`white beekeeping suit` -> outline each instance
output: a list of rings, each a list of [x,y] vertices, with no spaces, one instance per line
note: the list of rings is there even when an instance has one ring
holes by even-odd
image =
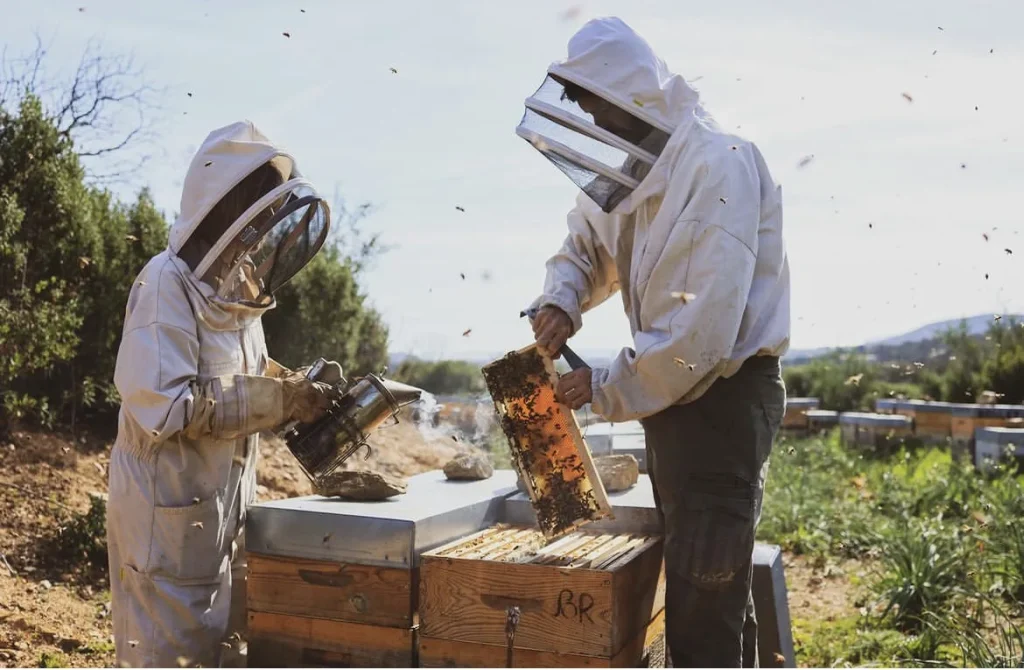
[[[297,170],[293,159],[245,121],[211,132],[192,161],[185,180],[180,214],[170,230],[169,248],[148,262],[131,289],[114,379],[122,399],[118,436],[111,453],[108,531],[114,628],[118,664],[137,667],[229,664],[245,626],[243,529],[246,507],[254,500],[258,431],[276,428],[294,418],[309,420],[323,409],[326,389],[284,369],[268,359],[260,316],[274,306],[273,292],[307,263],[322,246],[329,227],[329,208]]]
[[[550,66],[544,83],[529,99],[517,132],[570,177],[582,191],[568,217],[569,233],[560,251],[548,261],[544,291],[532,307],[557,306],[571,318],[574,333],[582,327],[582,315],[619,291],[634,337],[634,348],[625,348],[608,368],[592,370],[592,407],[599,415],[618,422],[651,416],[676,403],[694,401],[719,377],[730,377],[751,355],[783,355],[789,341],[789,269],[782,238],[781,194],[755,144],[721,130],[702,107],[697,93],[681,76],[674,74],[641,37],[617,18],[591,20],[570,39],[567,58]]]

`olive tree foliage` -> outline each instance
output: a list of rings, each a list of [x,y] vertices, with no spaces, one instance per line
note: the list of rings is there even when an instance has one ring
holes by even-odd
[[[320,357],[340,362],[347,376],[381,372],[387,363],[388,329],[379,313],[371,304],[359,284],[360,277],[387,248],[382,242],[379,233],[368,233],[363,224],[374,208],[368,202],[351,209],[336,189],[332,211],[332,224],[328,239],[320,253],[299,273],[276,293],[277,306],[263,317],[269,355],[290,368],[301,367]]]
[[[129,57],[110,55],[91,44],[71,77],[51,77],[46,70],[46,51],[39,42],[35,50],[22,57],[0,56],[0,434],[19,423],[89,425],[95,429],[113,431],[119,400],[113,377],[128,293],[143,266],[167,246],[167,223],[145,187],[129,202],[120,202],[108,189],[110,182],[135,177],[153,130],[149,119],[158,91],[147,84]],[[384,249],[378,236],[365,234],[361,222],[373,209],[367,204],[350,211],[337,197],[336,217],[326,249],[278,294],[279,307],[264,318],[272,356],[295,367],[321,355],[341,361],[349,373],[379,371],[386,360],[387,328],[358,285],[359,275]]]

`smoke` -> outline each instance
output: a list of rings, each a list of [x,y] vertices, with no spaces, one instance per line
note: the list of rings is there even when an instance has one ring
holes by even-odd
[[[412,417],[413,422],[420,434],[428,441],[447,439],[486,449],[488,438],[496,423],[496,417],[492,402],[488,396],[475,398],[457,397],[440,399],[425,391],[419,401],[413,406]]]

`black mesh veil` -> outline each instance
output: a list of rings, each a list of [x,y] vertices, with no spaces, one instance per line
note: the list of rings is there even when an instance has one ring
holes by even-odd
[[[539,89],[526,102],[526,109],[516,132],[541,152],[606,212],[610,212],[640,184],[669,139],[669,135],[583,88],[568,85],[549,75]]]
[[[330,209],[311,184],[293,168],[283,183],[272,190],[251,206],[231,227],[228,234],[213,249],[198,270],[200,277],[208,269],[214,269],[220,279],[217,293],[221,298],[261,306],[269,304],[274,293],[306,265],[322,247],[330,227]]]
[[[312,188],[299,186],[288,194],[285,201],[274,214],[267,227],[267,231],[258,244],[249,254],[254,268],[254,275],[263,285],[264,293],[273,294],[309,262],[322,246],[329,227],[329,210],[325,203]]]

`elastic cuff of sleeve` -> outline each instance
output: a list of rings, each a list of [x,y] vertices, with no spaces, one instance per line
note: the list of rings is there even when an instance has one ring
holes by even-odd
[[[604,368],[593,368],[591,375],[591,390],[592,396],[591,403],[591,407],[594,412],[600,416],[605,417],[605,411],[608,409],[605,407],[603,387],[608,377],[609,371]]]

